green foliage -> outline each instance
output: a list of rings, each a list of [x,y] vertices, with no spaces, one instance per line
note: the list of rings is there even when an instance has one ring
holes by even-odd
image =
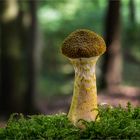
[[[140,139],[140,107],[133,108],[130,104],[125,108],[120,107],[114,108],[106,108],[100,107],[99,109],[100,121],[92,122],[88,122],[82,121],[86,125],[86,129],[81,129],[77,128],[70,123],[65,114],[55,115],[45,116],[47,115],[38,115],[30,116],[26,118],[22,115],[13,114],[10,118],[6,127],[7,128],[0,129],[0,139],[22,139],[24,140],[29,139],[27,140],[36,139],[46,139],[51,140],[55,139],[63,140],[61,139],[69,140],[90,139],[136,139]]]

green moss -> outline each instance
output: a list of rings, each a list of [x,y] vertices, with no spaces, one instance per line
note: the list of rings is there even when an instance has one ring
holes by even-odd
[[[22,114],[16,115],[18,114],[13,114],[10,118],[9,120],[6,128],[1,128],[0,131],[0,139],[14,139],[21,140],[19,139],[27,140],[42,139],[47,140],[45,139],[52,140],[61,140],[65,139],[65,140],[96,139],[132,139],[137,140],[135,139],[140,139],[140,107],[134,108],[133,109],[129,103],[126,109],[119,107],[111,109],[112,108],[99,108],[100,121],[96,122],[91,122],[89,123],[84,121],[82,122],[86,124],[86,129],[82,130],[73,126],[68,120],[65,114],[48,116],[42,115],[38,115],[30,116],[26,119]]]

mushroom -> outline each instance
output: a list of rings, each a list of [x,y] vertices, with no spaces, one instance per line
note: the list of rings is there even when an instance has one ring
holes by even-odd
[[[89,122],[91,121],[95,121],[97,118],[98,111],[97,102],[97,97],[96,78],[95,71],[96,63],[100,55],[102,55],[106,50],[106,46],[104,41],[101,36],[97,35],[95,32],[85,29],[80,29],[73,32],[66,38],[62,44],[61,50],[63,55],[65,55],[71,62],[74,68],[75,72],[75,74],[74,91],[70,108],[68,115],[68,119],[76,126],[81,126],[81,124],[79,120],[84,120]]]

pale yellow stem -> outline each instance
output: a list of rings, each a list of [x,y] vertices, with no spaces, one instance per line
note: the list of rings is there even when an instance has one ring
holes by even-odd
[[[68,115],[69,120],[73,122],[73,124],[77,126],[79,120],[82,119],[88,121],[95,121],[96,118],[98,113],[97,108],[97,96],[96,79],[95,72],[96,62],[98,58],[99,57],[94,57],[90,58],[86,58],[70,59],[74,67],[75,71],[75,75],[74,90],[71,106]]]

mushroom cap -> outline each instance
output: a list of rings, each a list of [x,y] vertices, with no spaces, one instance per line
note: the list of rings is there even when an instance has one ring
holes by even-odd
[[[62,54],[70,58],[87,58],[102,55],[106,50],[106,46],[104,41],[102,37],[98,35],[94,32],[86,29],[78,29],[70,34],[64,41],[61,48]]]

